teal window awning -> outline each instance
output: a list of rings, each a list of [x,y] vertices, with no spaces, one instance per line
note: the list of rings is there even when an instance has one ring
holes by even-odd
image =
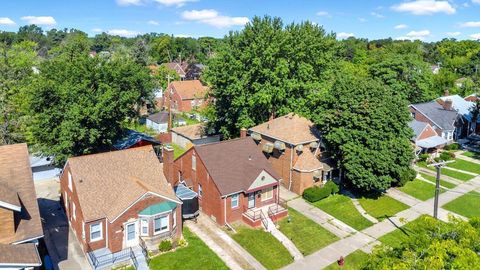
[[[147,207],[140,212],[139,215],[146,216],[151,216],[162,213],[170,211],[176,208],[177,204],[175,202],[167,201],[165,202],[164,202],[152,205]]]

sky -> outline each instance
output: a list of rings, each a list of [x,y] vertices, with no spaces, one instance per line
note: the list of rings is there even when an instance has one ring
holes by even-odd
[[[328,32],[336,32],[339,39],[354,36],[360,38],[377,39],[390,37],[396,39],[418,39],[426,41],[436,41],[444,38],[471,39],[480,39],[480,0],[335,0],[122,0],[1,0],[0,5],[0,31],[16,31],[20,26],[33,23],[47,30],[53,28],[75,28],[86,32],[91,36],[102,32],[129,37],[151,32],[164,33],[180,36],[200,37],[205,36],[222,37],[232,30],[239,30],[255,16],[267,15],[281,17],[285,23],[299,22],[308,20],[323,26]]]

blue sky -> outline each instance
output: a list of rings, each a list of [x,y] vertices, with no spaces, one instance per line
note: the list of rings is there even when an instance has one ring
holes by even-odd
[[[76,28],[93,35],[102,31],[125,36],[133,36],[139,33],[155,32],[172,34],[178,36],[208,36],[221,37],[231,30],[238,30],[255,15],[264,15],[279,16],[286,22],[298,22],[308,20],[323,25],[326,30],[336,32],[339,39],[351,35],[373,39],[390,37],[404,39],[419,39],[432,42],[447,37],[454,37],[460,39],[480,39],[480,0],[383,0],[350,0],[346,1],[334,0],[163,0],[46,0],[17,0],[15,1],[2,1],[0,11],[0,30],[15,31],[22,25],[36,23],[45,29],[56,28]]]

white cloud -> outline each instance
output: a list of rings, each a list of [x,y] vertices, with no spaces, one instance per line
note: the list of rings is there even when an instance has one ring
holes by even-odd
[[[125,29],[112,29],[107,31],[107,33],[111,35],[117,35],[123,37],[134,37],[140,34],[139,32],[129,30]]]
[[[190,2],[194,2],[197,0],[153,0],[156,2],[166,6],[174,6],[181,7],[185,5],[186,3]]]
[[[182,11],[181,16],[184,20],[195,21],[203,23],[220,28],[240,25],[244,25],[250,21],[247,17],[232,17],[221,15],[216,10],[212,9],[205,9],[201,10]]]
[[[461,24],[460,26],[463,27],[480,27],[480,21],[469,21],[471,22],[466,22]]]
[[[319,11],[315,14],[318,16],[331,18],[332,16],[326,11]]]
[[[15,25],[16,23],[14,21],[7,17],[0,17],[0,25]]]
[[[20,18],[25,21],[29,24],[44,25],[55,25],[56,23],[55,19],[51,16],[24,16]]]
[[[480,33],[475,33],[477,34],[472,34],[471,33],[470,38],[476,40],[480,40]]]
[[[345,39],[350,37],[354,37],[355,35],[352,33],[341,32],[336,34],[337,38],[341,39]]]
[[[431,32],[428,30],[423,30],[419,31],[411,31],[404,36],[397,37],[396,39],[399,40],[423,40],[431,35]]]
[[[367,19],[366,19],[362,17],[361,17],[357,19],[359,20],[359,21],[363,23],[363,22],[367,22]]]
[[[104,31],[100,28],[95,28],[91,30],[91,31],[95,33],[100,33]]]
[[[125,6],[136,5],[136,6],[144,4],[143,1],[144,0],[116,0],[117,4],[121,6]]]
[[[446,35],[451,37],[455,37],[461,35],[461,32],[447,32]]]
[[[472,0],[472,3],[476,4],[480,4],[480,0]]]
[[[394,11],[401,12],[405,12],[410,13],[416,15],[431,15],[435,13],[455,14],[456,10],[450,3],[449,1],[424,0],[423,0],[417,0],[413,1],[405,2],[391,7]]]
[[[159,25],[159,22],[154,20],[149,20],[147,23],[151,25]]]
[[[395,26],[394,29],[404,29],[408,27],[406,24],[399,24]]]
[[[385,16],[379,13],[375,12],[371,12],[370,14],[375,17],[380,18],[384,18]]]

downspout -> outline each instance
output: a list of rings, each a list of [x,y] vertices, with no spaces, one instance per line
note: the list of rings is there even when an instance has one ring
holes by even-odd
[[[293,151],[295,151],[293,145],[291,145],[291,154],[290,161],[289,178],[289,185],[288,190],[291,191],[292,180],[292,176],[293,160]]]
[[[224,197],[224,221],[226,226],[235,233],[236,233],[235,229],[227,222],[226,209],[226,198],[228,197]]]

